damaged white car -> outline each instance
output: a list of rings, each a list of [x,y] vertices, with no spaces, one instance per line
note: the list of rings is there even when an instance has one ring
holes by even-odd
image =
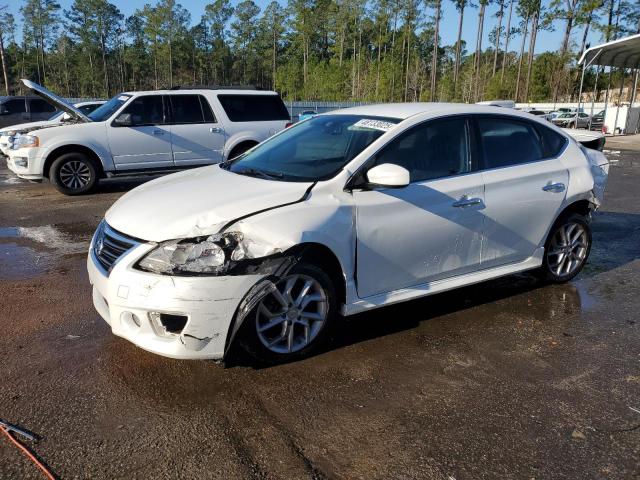
[[[238,338],[255,356],[272,361],[301,357],[315,350],[344,316],[534,268],[550,282],[566,282],[583,268],[591,247],[590,215],[602,201],[609,165],[601,152],[584,148],[557,127],[524,113],[495,107],[439,104],[392,104],[352,108],[314,117],[282,132],[232,161],[157,179],[128,192],[110,208],[92,240],[87,262],[95,307],[116,334],[149,351],[177,359],[221,359]]]

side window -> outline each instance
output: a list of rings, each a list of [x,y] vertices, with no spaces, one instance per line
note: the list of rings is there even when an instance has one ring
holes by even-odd
[[[177,124],[193,124],[204,123],[203,113],[202,110],[198,95],[170,95],[170,100],[172,111],[172,123]]]
[[[23,113],[26,112],[26,104],[24,99],[14,99],[6,101],[2,105],[2,110],[7,114]]]
[[[544,158],[541,141],[533,125],[527,122],[515,120],[509,118],[491,117],[478,117],[478,124],[484,163],[484,168],[497,168],[509,166],[540,160]]]
[[[45,101],[41,99],[34,99],[30,101],[30,111],[33,113],[51,113],[56,110],[54,106]]]
[[[127,113],[131,115],[132,122],[132,126],[157,125],[165,124],[165,118],[163,104],[163,100],[161,95],[151,95],[149,96],[141,96],[133,99],[130,104],[126,107],[122,113]]]
[[[376,156],[375,164],[391,163],[399,165],[407,169],[410,173],[411,182],[440,178],[470,172],[471,168],[468,134],[468,123],[465,118],[454,118],[446,120],[440,120],[426,123],[413,128],[393,141]]]
[[[537,129],[542,139],[544,151],[544,158],[552,158],[558,156],[566,144],[567,143],[567,139],[558,133],[547,127],[539,125]]]

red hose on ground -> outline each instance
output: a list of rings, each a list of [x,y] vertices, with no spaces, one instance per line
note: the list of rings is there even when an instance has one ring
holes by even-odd
[[[1,426],[0,429],[23,453],[26,456],[33,461],[36,465],[45,475],[49,480],[56,480],[55,476],[51,472],[32,452],[17,439],[13,435],[9,430]]]

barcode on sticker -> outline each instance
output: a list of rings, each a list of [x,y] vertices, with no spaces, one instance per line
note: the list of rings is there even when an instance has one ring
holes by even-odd
[[[388,131],[396,125],[390,122],[380,120],[366,119],[361,119],[352,126],[355,127],[366,128],[373,129],[383,131]]]

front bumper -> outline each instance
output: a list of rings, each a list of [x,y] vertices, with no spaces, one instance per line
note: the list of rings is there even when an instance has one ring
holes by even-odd
[[[246,294],[263,276],[259,275],[233,276],[196,276],[190,277],[158,275],[137,270],[131,267],[155,246],[151,244],[141,244],[124,254],[116,263],[107,277],[93,256],[93,243],[87,261],[90,282],[93,286],[93,302],[97,311],[110,326],[114,334],[130,341],[142,349],[168,357],[180,359],[223,359],[229,329],[238,305]],[[180,333],[160,332],[152,320],[151,312],[186,316],[188,321]],[[139,326],[131,320],[133,314],[137,317]]]
[[[7,167],[20,178],[31,180],[41,181],[43,178],[43,174],[40,159],[39,148],[31,148],[27,149],[8,150]]]

